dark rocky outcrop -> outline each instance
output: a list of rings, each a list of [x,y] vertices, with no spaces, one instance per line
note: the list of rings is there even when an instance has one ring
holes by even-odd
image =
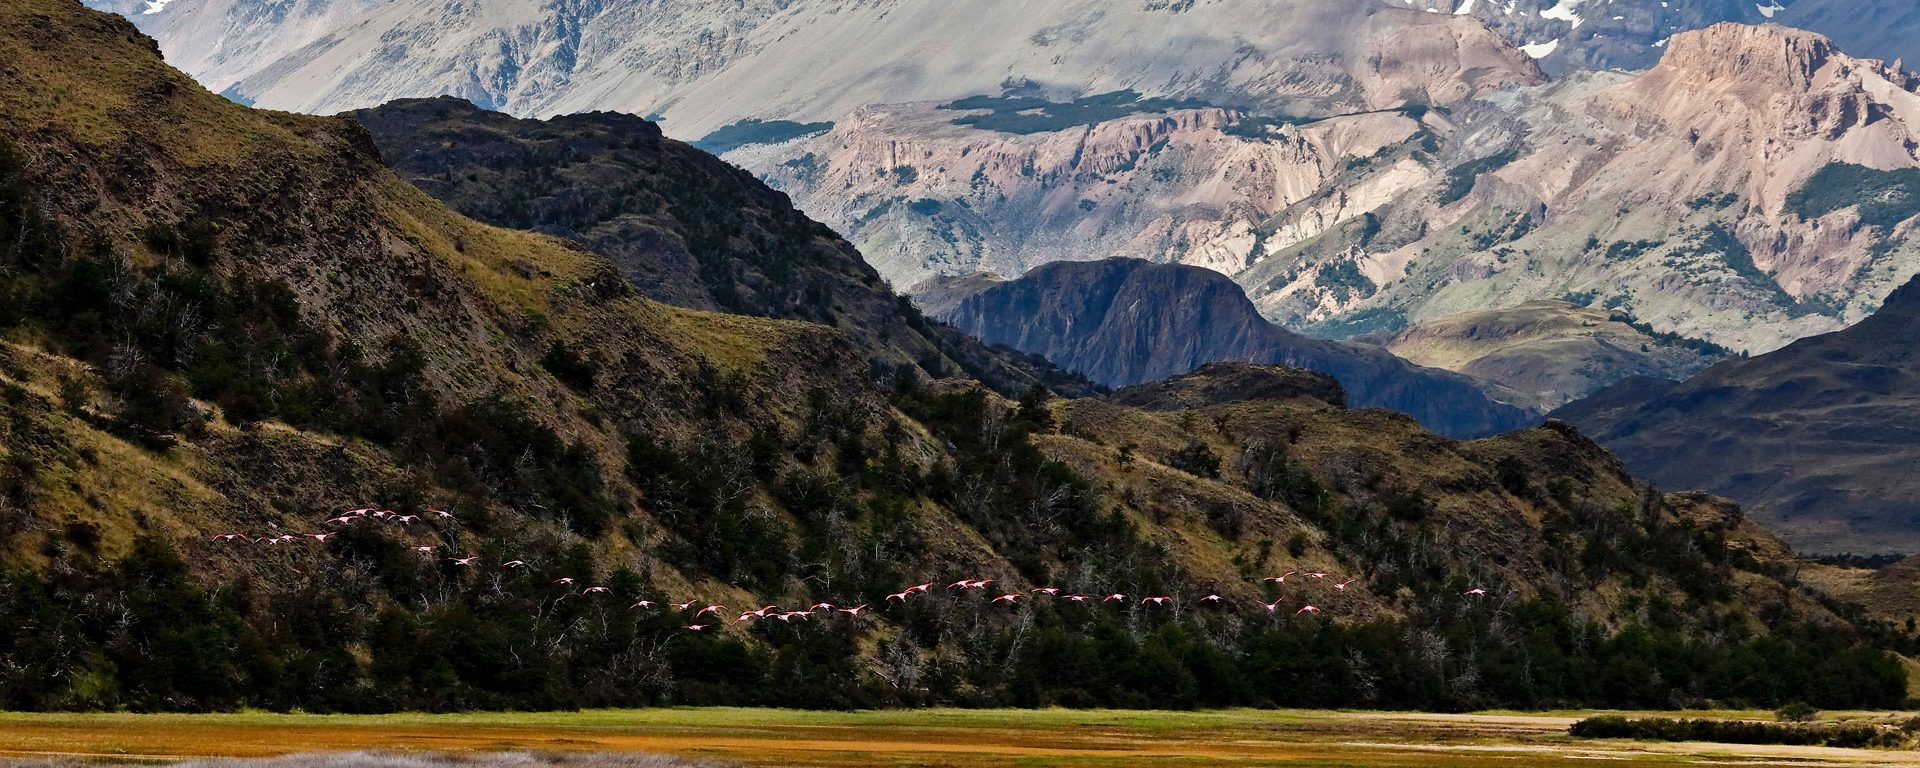
[[[1235,361],[1283,365],[1323,372],[1338,380],[1354,407],[1382,407],[1406,412],[1440,434],[1475,436],[1521,427],[1533,421],[1535,414],[1493,398],[1485,389],[1493,386],[1458,374],[1415,366],[1380,349],[1357,344],[1314,339],[1291,333],[1263,319],[1235,282],[1209,269],[1125,259],[1052,263],[1035,269],[1020,278],[1001,282],[972,281],[973,292],[954,296],[954,280],[934,280],[927,290],[948,292],[947,308],[933,315],[986,341],[1045,356],[1104,385],[1126,386],[1182,374],[1208,362]]]

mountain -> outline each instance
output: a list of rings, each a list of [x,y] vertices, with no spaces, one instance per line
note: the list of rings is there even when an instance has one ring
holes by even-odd
[[[1628,380],[1560,409],[1554,415],[1577,425],[1656,483],[1669,487],[1703,488],[1741,501],[1765,524],[1799,547],[1818,552],[1920,553],[1920,528],[1905,500],[1916,488],[1907,469],[1920,455],[1920,421],[1914,416],[1920,392],[1920,362],[1916,362],[1914,337],[1920,330],[1920,283],[1910,283],[1894,293],[1879,312],[1847,330],[1802,340],[1769,354],[1720,363],[1683,382]]]
[[[1376,347],[1312,339],[1288,332],[1262,319],[1233,281],[1211,270],[1130,259],[1111,259],[1094,262],[1055,262],[1008,281],[933,281],[931,288],[942,295],[928,313],[988,342],[1042,355],[1105,385],[1126,386],[1183,374],[1207,362],[1230,361],[1278,364],[1324,372],[1338,380],[1355,406],[1388,408],[1408,413],[1441,434],[1478,436],[1531,424],[1534,414],[1491,398],[1479,382],[1461,375],[1412,365]]]
[[[1466,312],[1446,317],[1379,339],[1369,339],[1414,364],[1459,372],[1483,380],[1501,382],[1518,394],[1525,405],[1544,412],[1630,377],[1681,380],[1729,356],[1727,351],[1709,344],[1656,333],[1623,314],[1570,305],[1563,301],[1541,300],[1508,309]]]
[[[647,300],[612,259],[551,236],[485,225],[453,212],[385,167],[371,135],[355,121],[246,109],[194,84],[126,21],[64,0],[0,0],[0,392],[0,708],[35,709],[397,711],[731,703],[820,707],[928,705],[1538,707],[1559,703],[1636,706],[1718,701],[1884,707],[1902,700],[1905,680],[1874,624],[1783,579],[1800,561],[1723,500],[1652,491],[1591,442],[1556,424],[1467,444],[1439,438],[1397,413],[1347,410],[1276,383],[1241,401],[1260,382],[1314,377],[1253,367],[1205,370],[1214,383],[1163,383],[1153,411],[1107,399],[1001,398],[977,381],[901,375],[878,387],[856,342],[821,324],[690,310]],[[957,589],[885,602],[906,583],[988,577],[1007,588],[1175,595],[1174,606],[1078,607],[1028,597],[1009,607]],[[870,611],[688,630],[692,614],[630,603],[674,599],[742,605],[870,604]],[[1338,592],[1316,579],[1274,589],[1256,577],[1290,570],[1363,575]],[[1743,674],[1757,657],[1804,673],[1776,678]],[[1268,618],[1258,598],[1325,611]],[[1212,592],[1232,602],[1216,611],[1194,597]]]
[[[840,329],[877,368],[913,364],[932,376],[968,375],[1013,395],[1037,382],[1064,394],[1089,394],[1090,386],[1040,360],[989,349],[952,327],[925,321],[906,299],[897,295],[845,240],[796,211],[786,197],[746,173],[706,153],[664,137],[656,124],[620,113],[587,113],[543,121],[518,119],[450,98],[400,101],[348,115],[368,129],[386,162],[414,185],[461,213],[493,225],[537,231],[577,241],[610,259],[645,296],[679,306],[772,318],[805,320]]]
[[[1028,82],[1049,93],[1089,94],[1132,88],[1158,96],[1223,99],[1267,105],[1390,105],[1410,101],[1446,103],[1478,90],[1538,78],[1531,62],[1474,22],[1361,3],[1323,3],[1315,0],[1109,3],[1098,0],[1056,0],[1011,11],[988,0],[919,0],[881,4],[844,0],[642,3],[509,1],[477,6],[418,0],[360,6],[348,0],[310,0],[275,12],[282,20],[262,19],[258,3],[247,0],[177,0],[131,17],[160,35],[170,55],[191,57],[210,86],[266,107],[321,113],[374,106],[400,97],[458,96],[490,109],[535,116],[598,110],[664,115],[669,132],[689,140],[746,120],[835,121],[862,106],[998,93],[1004,83]],[[253,53],[251,40],[272,40],[274,56]]]
[[[1754,24],[1775,20],[1795,26],[1789,19],[1805,0],[1770,0],[1764,4],[1745,0],[1444,0],[1382,0],[1390,5],[1478,18],[1537,59],[1546,70],[1557,75],[1579,69],[1645,69],[1656,62],[1673,35],[1726,22]]]
[[[1629,312],[1653,328],[1751,353],[1854,323],[1920,267],[1920,249],[1910,242],[1913,208],[1899,201],[1860,212],[1847,192],[1864,184],[1884,186],[1916,166],[1916,79],[1876,62],[1849,57],[1815,34],[1780,27],[1725,24],[1673,35],[1659,64],[1644,73],[1581,72],[1543,86],[1492,91],[1451,104],[1293,118],[1252,111],[1130,102],[1134,114],[1093,124],[1074,122],[1080,103],[1018,101],[1041,112],[1010,122],[996,98],[869,108],[815,136],[729,154],[853,240],[890,280],[912,288],[930,276],[988,271],[1010,278],[1047,261],[1114,255],[1203,266],[1234,276],[1267,317],[1298,331],[1334,337],[1390,333],[1462,312],[1508,308],[1547,298]]]

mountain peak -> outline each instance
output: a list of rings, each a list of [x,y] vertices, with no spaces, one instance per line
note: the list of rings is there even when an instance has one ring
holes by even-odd
[[[1724,22],[1705,28],[1674,35],[1660,64],[1660,68],[1681,71],[1701,80],[1764,84],[1801,91],[1811,86],[1817,74],[1840,52],[1829,39],[1816,33],[1769,24],[1757,25]]]

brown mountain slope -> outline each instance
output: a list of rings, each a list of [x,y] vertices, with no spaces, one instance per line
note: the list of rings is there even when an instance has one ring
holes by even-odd
[[[841,330],[880,371],[911,364],[934,376],[963,375],[978,378],[1011,395],[1036,382],[1066,394],[1085,394],[1093,387],[1039,360],[988,349],[950,326],[924,320],[838,235],[794,210],[788,199],[737,168],[682,143],[662,137],[658,125],[619,113],[592,113],[535,121],[482,110],[458,99],[405,100],[349,115],[370,130],[386,162],[414,184],[461,213],[488,223],[570,238],[611,259],[645,296],[681,306],[774,318],[806,320]]]
[[[1313,339],[1293,334],[1262,319],[1233,281],[1208,269],[1127,259],[1111,259],[1092,262],[1058,262],[1042,266],[1017,279],[995,282],[933,282],[933,290],[948,292],[948,308],[933,315],[987,341],[1042,355],[1106,385],[1126,386],[1185,373],[1202,364],[1219,361],[1275,363],[1325,372],[1340,381],[1356,407],[1384,407],[1411,413],[1438,432],[1453,435],[1481,435],[1518,427],[1531,421],[1533,414],[1491,398],[1481,383],[1458,374],[1415,366],[1375,347]],[[975,292],[958,299],[954,294],[961,285],[971,285]]]
[[[1773,544],[1711,500],[1650,494],[1589,443],[1552,428],[1467,445],[1437,438],[1403,417],[1298,398],[1155,413],[1097,400],[1006,402],[970,380],[874,387],[856,345],[824,325],[687,311],[643,299],[609,260],[545,236],[484,226],[447,210],[385,169],[357,124],[244,109],[193,85],[124,22],[64,0],[0,0],[0,366],[0,708],[393,710],[562,707],[676,702],[843,707],[934,703],[1127,706],[1352,705],[1427,707],[1806,699],[1822,706],[1885,705],[1904,693],[1892,659],[1861,644],[1864,629],[1769,575],[1792,556],[1753,557]],[[957,589],[885,602],[907,583],[962,577],[1176,598],[1166,610],[1135,602],[1093,609],[1024,597],[1009,608]],[[867,613],[686,629],[701,617],[628,601],[870,605]],[[1356,579],[1340,592],[1319,581],[1273,590],[1254,576],[1312,568]],[[1733,672],[1762,649],[1800,675],[1756,682]],[[1325,604],[1325,615],[1268,619],[1255,597]],[[368,505],[422,517],[401,522],[326,519]],[[1215,611],[1197,600],[1211,591],[1233,602]]]
[[[1726,350],[1701,342],[1657,335],[1623,314],[1542,299],[1504,310],[1471,311],[1441,318],[1374,341],[1396,355],[1420,365],[1449,370],[1504,384],[1533,409],[1547,411],[1626,378],[1636,376],[1680,380],[1730,355]]]
[[[1906,501],[1917,491],[1912,470],[1920,443],[1920,366],[1915,359],[1915,334],[1920,332],[1920,284],[1910,283],[1892,295],[1880,311],[1848,330],[1806,339],[1766,355],[1720,363],[1683,382],[1629,380],[1558,410],[1555,415],[1578,425],[1654,482],[1669,487],[1699,487],[1739,500],[1796,546],[1819,552],[1904,553],[1920,551],[1920,526]]]

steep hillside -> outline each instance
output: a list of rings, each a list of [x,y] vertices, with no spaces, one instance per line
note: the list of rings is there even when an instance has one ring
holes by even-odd
[[[647,297],[680,306],[773,318],[805,320],[836,328],[855,342],[878,370],[913,364],[932,376],[963,375],[980,379],[1011,395],[1037,382],[1064,394],[1086,394],[1092,387],[1038,359],[989,349],[950,326],[925,320],[837,235],[794,210],[789,201],[748,174],[690,146],[663,137],[655,124],[619,113],[594,113],[534,121],[481,110],[459,99],[406,100],[349,115],[370,130],[387,163],[415,185],[461,213],[487,223],[570,238],[609,258]]]
[[[930,703],[1136,706],[1321,705],[1447,708],[1581,703],[1644,706],[1708,701],[1886,707],[1904,691],[1878,630],[1779,580],[1797,561],[1721,501],[1651,493],[1590,443],[1552,426],[1466,445],[1437,438],[1395,413],[1340,410],[1329,397],[1221,403],[1242,385],[1163,386],[1158,401],[1196,405],[1154,412],[1102,400],[999,399],[978,382],[899,377],[880,390],[852,341],[822,325],[700,312],[646,300],[609,259],[543,235],[489,227],[451,212],[383,167],[367,133],[352,121],[247,110],[194,85],[126,22],[63,0],[0,0],[0,383],[0,708],[194,710],[260,707],[317,711],[722,703],[849,707]],[[900,593],[907,584],[981,578],[1026,596],[990,603],[979,588]],[[856,611],[774,610],[715,619],[719,607],[822,602]],[[1027,589],[1130,596],[1088,606]],[[1775,678],[1740,674],[1758,657],[1799,673]],[[1282,585],[1256,579],[1290,570],[1339,575]]]
[[[1210,270],[1126,259],[1093,262],[1055,262],[1013,280],[975,284],[975,291],[961,299],[952,290],[934,315],[986,341],[1046,356],[1105,385],[1125,386],[1183,374],[1206,362],[1227,361],[1281,364],[1323,372],[1339,380],[1357,407],[1383,407],[1410,413],[1437,432],[1454,435],[1483,435],[1531,423],[1535,415],[1491,398],[1480,383],[1465,376],[1414,366],[1374,347],[1304,338],[1266,322],[1231,280]],[[959,287],[933,282],[935,290]]]
[[[1545,412],[1628,377],[1679,380],[1729,356],[1727,351],[1709,344],[1653,333],[1623,314],[1573,306],[1563,301],[1541,300],[1502,310],[1474,311],[1445,317],[1374,341],[1396,355],[1419,365],[1454,371],[1503,384],[1523,398],[1526,406]]]
[[[1799,547],[1818,552],[1920,553],[1920,532],[1908,501],[1920,488],[1911,471],[1920,449],[1920,358],[1916,358],[1916,334],[1920,334],[1920,283],[1910,283],[1892,295],[1880,311],[1848,330],[1806,339],[1766,355],[1721,363],[1684,382],[1628,380],[1560,409],[1555,415],[1580,426],[1645,476],[1665,487],[1703,488],[1738,500],[1752,509],[1755,516]]]

